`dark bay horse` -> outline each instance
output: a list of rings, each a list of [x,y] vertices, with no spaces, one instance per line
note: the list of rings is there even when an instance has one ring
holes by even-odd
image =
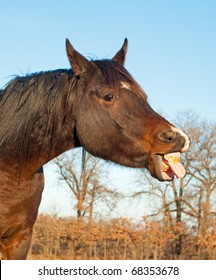
[[[127,39],[125,39],[123,46],[111,60],[103,60],[89,61],[74,49],[68,40],[66,40],[66,51],[71,66],[71,70],[59,70],[37,73],[23,77],[15,77],[0,94],[0,248],[3,259],[25,259],[29,250],[33,228],[38,212],[44,183],[42,166],[46,163],[65,151],[75,147],[82,146],[93,155],[130,167],[147,168],[152,175],[161,181],[172,180],[174,176],[182,178],[186,173],[180,161],[180,153],[187,151],[189,144],[189,138],[183,131],[175,127],[152,109],[148,103],[146,94],[123,66],[127,50]]]

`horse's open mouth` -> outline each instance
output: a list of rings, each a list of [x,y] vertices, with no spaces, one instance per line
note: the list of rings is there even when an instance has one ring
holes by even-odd
[[[180,162],[180,152],[173,152],[175,153],[171,153],[163,155],[155,154],[153,157],[155,178],[156,176],[158,180],[163,181],[172,181],[175,175],[177,178],[182,178],[184,177],[186,172],[184,167],[183,166]]]

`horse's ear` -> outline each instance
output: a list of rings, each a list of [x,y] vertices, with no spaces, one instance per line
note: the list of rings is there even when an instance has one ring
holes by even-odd
[[[76,76],[78,76],[80,75],[88,69],[92,64],[91,62],[87,60],[87,59],[74,49],[69,40],[67,38],[66,41],[66,50],[69,61],[74,72]]]
[[[122,48],[120,49],[112,59],[112,60],[117,62],[121,64],[122,65],[124,65],[126,55],[128,46],[128,40],[129,39],[125,38]]]

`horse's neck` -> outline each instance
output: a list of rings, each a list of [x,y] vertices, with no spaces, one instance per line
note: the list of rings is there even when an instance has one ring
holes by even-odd
[[[76,146],[74,133],[75,127],[73,120],[71,120],[64,124],[59,124],[60,127],[57,131],[53,131],[52,129],[48,129],[48,131],[45,135],[40,135],[40,133],[35,133],[31,135],[31,142],[29,148],[26,167],[27,167],[26,171],[29,173],[32,173],[32,170],[36,170],[49,161],[53,159],[64,152],[75,147]],[[34,128],[36,132],[40,130],[40,124],[37,125],[39,126]],[[59,122],[63,121],[59,118],[58,120]],[[54,126],[58,124],[53,124]]]
[[[51,135],[47,134],[42,141],[36,137],[31,141],[29,143],[29,147],[27,151],[21,145],[12,148],[11,150],[6,148],[4,153],[0,156],[0,169],[7,171],[10,173],[20,173],[20,169],[23,177],[27,177],[31,175],[37,171],[40,167],[56,157],[64,152],[77,146],[74,139],[73,130],[73,123],[71,127],[69,124],[63,128],[66,130],[64,132],[63,130],[61,135],[55,135],[55,138]]]

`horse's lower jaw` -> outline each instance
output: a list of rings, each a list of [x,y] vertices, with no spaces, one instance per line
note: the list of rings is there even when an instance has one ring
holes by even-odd
[[[169,181],[173,180],[175,175],[178,178],[182,178],[184,177],[186,172],[183,166],[180,162],[180,152],[174,152],[176,153],[171,153],[163,155],[161,155],[157,154],[153,155],[149,168],[151,175],[155,177],[160,181]]]
[[[153,158],[153,168],[150,168],[150,172],[152,176],[156,178],[160,181],[172,181],[174,179],[174,175],[172,171],[169,170],[165,171],[167,172],[163,171],[163,156],[159,155],[154,155]]]

